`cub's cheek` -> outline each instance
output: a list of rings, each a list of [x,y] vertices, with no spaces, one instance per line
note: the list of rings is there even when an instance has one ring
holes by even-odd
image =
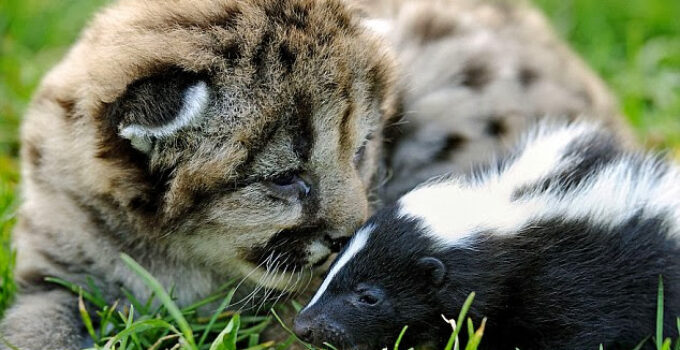
[[[274,232],[270,236],[274,233],[298,225],[303,219],[303,209],[301,205],[293,205],[284,203],[280,201],[274,201],[258,193],[240,196],[236,194],[226,196],[210,203],[205,204],[205,211],[203,215],[210,224],[219,225],[229,231],[247,234],[253,232]]]

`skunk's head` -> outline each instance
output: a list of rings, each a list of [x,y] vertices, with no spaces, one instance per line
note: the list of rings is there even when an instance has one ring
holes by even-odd
[[[295,331],[299,337],[320,346],[325,342],[342,349],[374,349],[392,345],[404,326],[409,325],[406,339],[401,343],[421,343],[431,335],[434,330],[430,323],[433,318],[439,319],[440,312],[436,300],[437,291],[445,279],[446,268],[439,258],[433,256],[432,240],[420,233],[421,225],[413,218],[400,218],[394,207],[382,210],[360,229],[340,254],[322,285],[306,308],[300,313],[295,322]],[[409,335],[419,336],[413,340]]]

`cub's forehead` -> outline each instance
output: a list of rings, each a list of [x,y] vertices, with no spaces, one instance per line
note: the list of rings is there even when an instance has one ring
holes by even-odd
[[[204,159],[203,154],[213,155],[213,159],[225,158],[234,164],[251,156],[246,150],[259,148],[283,126],[310,134],[326,134],[344,127],[341,133],[353,135],[346,130],[378,128],[390,114],[393,94],[391,90],[392,59],[380,40],[362,25],[357,14],[341,0],[257,0],[243,1],[205,0],[151,1],[121,0],[114,3],[97,15],[64,60],[44,81],[43,96],[75,106],[78,114],[93,115],[98,127],[108,135],[110,128],[130,140],[137,149],[147,153],[151,148],[150,139],[172,135],[198,125],[205,126],[179,143],[168,137],[169,144],[187,150],[192,159]],[[365,119],[375,121],[367,126],[357,124]],[[130,108],[119,100],[127,95],[130,104]],[[132,110],[135,116],[118,120]],[[110,107],[117,104],[122,108],[112,113]],[[308,145],[307,140],[296,140],[297,144]],[[204,136],[215,142],[200,141]],[[346,142],[348,150],[356,145]]]
[[[156,70],[171,66],[194,72],[224,72],[232,78],[228,83],[248,84],[253,90],[281,79],[276,75],[293,72],[302,77],[297,83],[313,84],[317,81],[339,84],[338,79],[351,79],[348,75],[361,76],[369,80],[369,88],[379,90],[387,83],[389,73],[382,68],[391,63],[378,39],[362,26],[357,14],[342,1],[292,0],[288,1],[268,0],[234,1],[212,0],[174,0],[171,5],[165,1],[150,1],[124,0],[116,2],[95,17],[70,55],[71,59],[79,61],[79,70],[88,69],[87,79],[95,80],[100,87],[92,93],[99,93],[102,101],[109,101],[137,78],[151,74]]]

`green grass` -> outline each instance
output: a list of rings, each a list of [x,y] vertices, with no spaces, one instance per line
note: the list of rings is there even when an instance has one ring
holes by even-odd
[[[211,350],[281,350],[289,348],[291,344],[296,343],[309,350],[338,350],[329,343],[323,348],[316,348],[298,339],[273,309],[270,316],[249,316],[227,311],[235,292],[234,281],[225,284],[213,295],[184,308],[178,307],[171,295],[153,276],[131,258],[123,253],[121,257],[128,267],[141,278],[152,293],[148,300],[142,301],[130,296],[130,304],[121,306],[118,301],[108,304],[93,282],[84,287],[57,279],[49,279],[54,283],[60,284],[79,296],[79,306],[81,317],[94,344],[91,350],[100,349],[106,350],[119,349],[135,350],[156,349]],[[476,295],[473,291],[466,299],[456,320],[442,319],[452,325],[452,333],[443,350],[476,350],[482,341],[486,322],[486,318],[476,327],[467,315]],[[655,335],[642,340],[633,350],[637,350],[652,341],[657,350],[680,350],[680,337],[675,340],[663,336],[664,300],[663,278],[659,277],[656,329]],[[279,343],[261,340],[260,333],[276,321],[290,334],[286,340]],[[207,305],[213,305],[217,300],[221,302],[210,317],[198,314],[197,309]],[[399,350],[403,336],[409,329],[405,326],[393,346],[393,350]],[[462,331],[467,331],[466,344],[462,345],[458,337]],[[292,307],[299,311],[300,306],[293,303]],[[680,334],[680,317],[676,323]]]
[[[557,29],[585,59],[592,67],[602,75],[619,97],[623,110],[643,141],[650,147],[670,147],[676,150],[680,148],[680,1],[674,0],[533,0],[548,13]]]
[[[224,285],[213,295],[184,308],[178,307],[171,295],[153,276],[131,258],[123,253],[121,257],[128,267],[141,278],[152,293],[150,299],[142,301],[130,296],[130,305],[123,305],[122,311],[118,300],[109,306],[97,286],[91,283],[84,287],[62,280],[53,278],[48,280],[65,287],[79,296],[79,306],[81,317],[94,344],[93,349],[121,349],[136,350],[159,349],[210,350],[258,350],[263,349],[280,350],[287,349],[292,343],[297,343],[310,350],[318,349],[297,338],[279,316],[276,310],[272,310],[271,316],[249,316],[227,311],[235,292],[234,281]],[[486,319],[476,330],[471,319],[465,317],[475,297],[473,292],[465,302],[456,321],[450,320],[442,320],[450,323],[453,327],[450,339],[444,350],[476,350],[481,340]],[[260,333],[274,322],[278,322],[289,334],[287,339],[279,343],[268,341],[261,342]],[[212,305],[219,300],[219,305],[209,317],[199,314],[196,310],[207,305]],[[467,325],[468,341],[462,349],[457,337],[463,328],[455,325]],[[392,349],[399,350],[402,338],[409,327],[404,327]],[[300,306],[294,303],[290,306],[281,305],[276,308],[294,307],[299,311]],[[318,350],[337,350],[330,343],[326,347]]]
[[[11,298],[15,290],[15,286],[13,282],[13,275],[12,271],[14,264],[14,253],[10,251],[9,242],[10,232],[14,222],[14,210],[15,212],[13,187],[8,183],[0,182],[0,318],[5,309],[11,301]]]
[[[619,97],[623,110],[643,141],[650,147],[669,147],[676,151],[680,150],[680,19],[680,0],[534,0],[546,11],[560,33],[610,85]],[[65,52],[91,14],[108,0],[1,0],[0,5],[0,314],[10,302],[15,287],[12,281],[13,254],[8,243],[16,205],[15,192],[19,177],[17,168],[18,144],[18,126],[22,115],[41,77]],[[149,301],[136,301],[124,312],[119,312],[97,300],[97,293],[83,293],[83,297],[94,309],[82,314],[92,316],[94,325],[99,321],[111,325],[106,329],[89,329],[98,345],[103,346],[112,339],[117,349],[150,347],[160,338],[166,339],[157,348],[171,347],[175,344],[192,349],[234,349],[235,340],[239,348],[258,349],[263,346],[258,335],[261,328],[275,322],[270,317],[258,318],[220,313],[206,320],[197,316],[192,308],[178,309],[170,297],[161,293],[156,284],[151,286],[161,307],[152,308]],[[661,349],[671,349],[670,341],[657,334],[653,340]],[[228,300],[230,289],[226,287],[212,299]],[[458,329],[469,328],[463,318],[458,319]],[[285,343],[273,345],[275,349],[284,348]],[[219,337],[217,344],[207,340]],[[132,307],[139,312],[133,317]],[[673,349],[680,350],[677,343]]]

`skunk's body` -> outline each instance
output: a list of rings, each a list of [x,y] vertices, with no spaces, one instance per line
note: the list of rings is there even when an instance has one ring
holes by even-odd
[[[597,128],[583,123],[557,127],[543,125],[530,135],[513,156],[466,179],[447,179],[430,182],[402,197],[395,205],[376,214],[356,235],[337,259],[316,295],[295,322],[297,334],[316,343],[327,341],[342,348],[375,349],[390,345],[403,326],[408,324],[407,339],[410,345],[428,343],[439,345],[449,337],[451,329],[440,317],[455,318],[470,291],[478,293],[469,315],[476,321],[489,317],[481,349],[596,349],[602,343],[606,349],[631,349],[644,338],[654,334],[659,276],[663,276],[665,287],[665,336],[678,336],[674,321],[680,314],[680,170],[656,158],[622,152],[614,139]]]

